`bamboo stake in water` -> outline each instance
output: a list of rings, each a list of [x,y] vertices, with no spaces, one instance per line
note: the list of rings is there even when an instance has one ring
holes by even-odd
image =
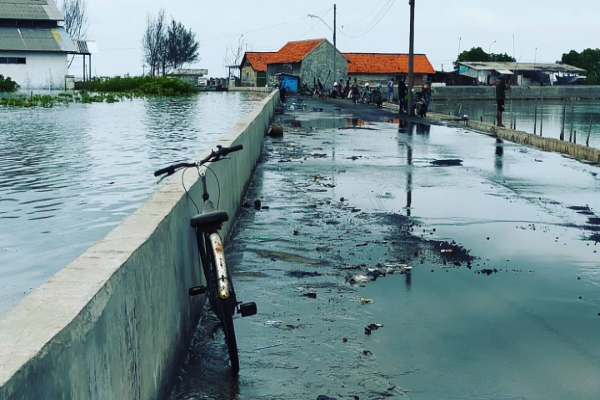
[[[570,133],[569,142],[572,142],[573,141],[574,125],[574,100],[572,97],[571,101],[572,105],[571,110],[571,124]]]
[[[540,136],[543,136],[543,95],[541,98],[540,121]]]
[[[534,135],[538,134],[537,133],[537,118],[538,104],[538,100],[536,96],[535,103],[534,120]]]
[[[591,133],[592,128],[593,114],[591,114],[590,117],[590,121],[588,134],[586,142],[586,146],[589,147],[589,141]]]
[[[573,142],[574,144],[578,143],[576,141],[576,135],[577,131],[575,130],[574,129],[573,138]]]
[[[565,120],[566,118],[566,96],[563,100],[563,111],[562,126],[560,136],[560,140],[563,141],[564,141]]]

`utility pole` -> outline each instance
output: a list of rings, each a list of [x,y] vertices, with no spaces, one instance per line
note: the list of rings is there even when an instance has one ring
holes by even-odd
[[[333,45],[334,49],[333,56],[333,83],[337,82],[336,77],[336,58],[337,54],[336,45],[336,14],[337,8],[335,3],[334,6],[334,19],[333,40]]]
[[[410,10],[410,28],[409,51],[409,65],[408,88],[408,115],[413,117],[414,113],[413,100],[414,76],[414,22],[415,4],[415,0],[409,0]]]

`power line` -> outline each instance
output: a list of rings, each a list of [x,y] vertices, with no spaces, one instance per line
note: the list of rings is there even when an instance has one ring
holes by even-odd
[[[366,32],[356,35],[350,35],[345,33],[343,29],[339,29],[344,35],[350,38],[359,38],[367,34],[376,27],[387,14],[396,1],[394,0],[390,0],[375,17],[379,19],[375,19],[370,23],[365,26]]]
[[[270,29],[282,26],[293,23],[309,18],[310,17],[306,16],[297,19],[277,24],[266,27],[240,33],[232,34],[215,38],[206,39],[202,40],[199,40],[200,43],[204,42],[215,41],[234,37],[238,37],[242,35],[247,35],[253,33]]]

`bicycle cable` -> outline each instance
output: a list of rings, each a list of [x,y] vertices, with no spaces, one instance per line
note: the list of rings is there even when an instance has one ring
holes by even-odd
[[[184,178],[185,174],[188,169],[189,168],[185,168],[182,173],[181,182],[187,197],[189,198],[195,207],[199,215],[200,211],[196,203],[189,193],[189,192],[186,187],[184,182]]]
[[[218,188],[218,197],[216,209],[219,209],[220,202],[221,196],[221,188],[219,180],[217,175],[210,167],[205,165],[204,167],[208,170],[214,175]],[[199,173],[199,168],[198,171]]]

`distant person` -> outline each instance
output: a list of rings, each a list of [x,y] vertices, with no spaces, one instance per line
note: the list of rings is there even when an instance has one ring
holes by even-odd
[[[320,97],[323,92],[324,90],[324,87],[320,80],[320,78],[318,78],[317,81],[318,90],[318,94]]]
[[[399,101],[400,104],[399,109],[400,113],[405,112],[407,112],[407,106],[406,102],[407,88],[403,78],[401,78],[398,83]]]
[[[358,100],[359,94],[359,87],[357,82],[357,78],[354,78],[354,82],[353,82],[351,91],[352,97],[352,99],[355,105],[356,105]]]
[[[391,78],[387,85],[388,91],[388,102],[392,104],[394,92],[394,78]]]
[[[500,75],[499,80],[496,86],[496,90],[497,112],[497,127],[505,127],[502,122],[502,114],[505,110],[504,103],[505,105],[505,99],[506,93],[505,95],[506,90],[510,90],[510,87],[506,86],[505,75]]]
[[[279,90],[280,94],[280,99],[282,103],[285,103],[286,95],[287,90],[285,86],[285,82],[283,81],[282,80],[281,85]]]

